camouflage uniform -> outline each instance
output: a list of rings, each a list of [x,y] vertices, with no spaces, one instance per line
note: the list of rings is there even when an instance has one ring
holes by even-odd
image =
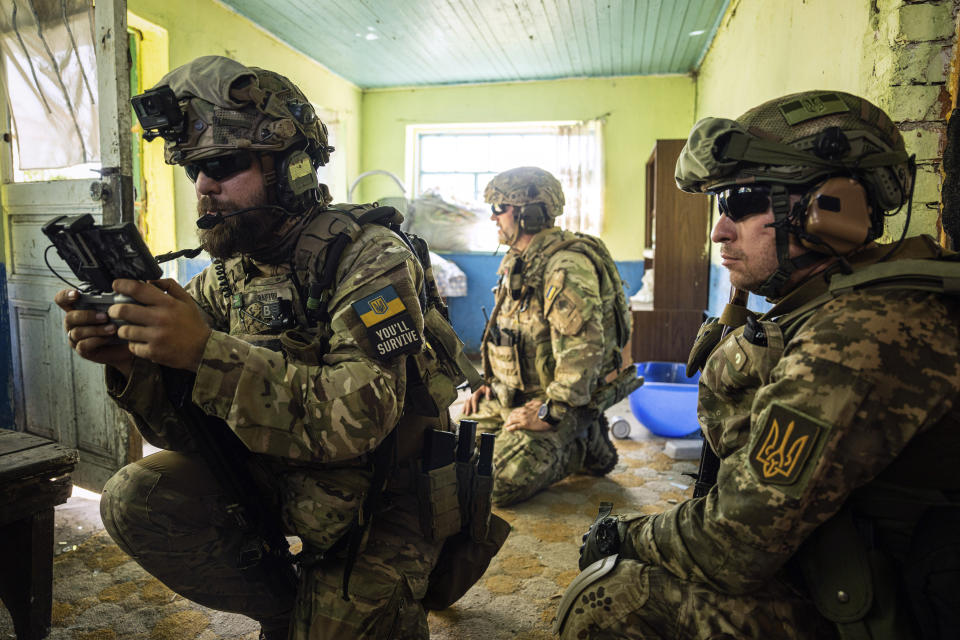
[[[207,413],[222,417],[267,469],[262,482],[281,509],[287,533],[300,535],[309,548],[325,550],[346,528],[342,513],[359,504],[370,482],[362,455],[372,450],[396,424],[402,411],[406,376],[403,356],[382,362],[371,358],[371,344],[352,304],[391,285],[397,292],[419,333],[424,329],[416,293],[422,283],[420,266],[394,233],[372,224],[343,252],[333,297],[330,351],[321,365],[313,366],[284,357],[276,331],[269,330],[269,300],[291,300],[298,316],[303,309],[288,266],[258,263],[245,256],[227,260],[225,272],[229,286],[244,302],[239,310],[225,300],[213,265],[189,282],[187,289],[207,316],[212,329],[193,389],[193,401]],[[221,491],[196,457],[193,439],[167,402],[159,367],[139,359],[126,388],[110,375],[110,390],[121,407],[130,412],[144,437],[153,444],[179,453],[162,452],[125,468],[104,488],[104,503],[111,534],[128,553],[171,588],[204,605],[243,613],[262,620],[289,609],[293,601],[277,602],[259,580],[244,580],[232,566],[241,536],[228,530],[232,519],[223,509]],[[401,610],[409,618],[402,629],[412,637],[426,637],[425,615],[417,602],[422,596],[440,545],[426,542],[419,532],[416,499],[410,492],[387,492],[395,508],[375,517],[366,551],[361,554],[350,582],[351,603],[341,600],[341,561],[306,572],[297,606],[294,638],[345,637],[384,637],[384,629],[393,629]],[[184,465],[203,480],[186,482],[164,473],[165,467]]]
[[[293,640],[328,638],[427,638],[426,614],[420,603],[443,541],[428,541],[421,532],[416,492],[409,478],[422,442],[422,431],[403,431],[404,424],[421,425],[406,406],[409,350],[377,341],[364,312],[389,313],[417,336],[424,336],[424,317],[418,293],[425,286],[422,265],[401,238],[382,225],[366,224],[348,239],[336,262],[332,286],[324,292],[328,315],[319,322],[308,316],[307,286],[313,271],[319,272],[337,229],[342,231],[349,215],[328,210],[321,204],[289,218],[277,242],[256,255],[238,255],[206,268],[186,286],[212,329],[188,397],[205,415],[222,419],[252,454],[248,467],[270,512],[278,514],[287,535],[298,535],[304,544],[300,585],[284,584],[278,567],[263,561],[241,570],[237,561],[252,535],[231,516],[230,495],[199,453],[202,446],[169,399],[175,384],[169,370],[138,358],[128,379],[107,368],[108,393],[130,414],[146,440],[166,450],[124,467],[105,485],[101,505],[104,523],[114,540],[143,567],[175,591],[203,605],[244,614],[260,621],[271,637],[288,636]],[[239,97],[264,94],[265,115],[216,95],[185,101],[190,132],[201,132],[200,138],[167,138],[168,161],[182,161],[183,147],[200,158],[249,145],[249,138],[264,137],[263,148],[295,144],[316,154],[327,154],[325,130],[292,83],[270,72],[249,69],[223,58],[206,56],[173,72],[171,84],[188,82],[187,96],[216,86],[236,99],[235,77],[252,77]],[[401,465],[386,483],[381,502],[390,508],[376,510],[364,534],[346,595],[343,591],[347,551],[333,544],[343,537],[371,489],[373,451],[395,430],[407,434],[393,451]],[[190,85],[198,74],[227,80]],[[439,426],[450,425],[446,405],[439,407]],[[297,180],[312,171],[305,155]],[[324,188],[312,200],[326,201]],[[426,353],[418,337],[414,351]],[[298,203],[289,197],[285,208]]]
[[[708,492],[656,515],[618,516],[619,559],[606,575],[602,569],[567,594],[575,597],[562,629],[562,638],[658,638],[681,639],[748,638],[913,638],[917,598],[930,582],[904,590],[916,560],[925,515],[946,506],[955,514],[960,483],[936,463],[956,454],[960,438],[960,297],[955,295],[960,264],[929,237],[912,238],[894,248],[869,242],[875,231],[859,227],[853,251],[775,297],[775,307],[762,317],[750,316],[717,344],[706,323],[691,354],[708,353],[700,383],[698,415],[705,438],[720,460],[716,482]],[[711,182],[738,194],[751,182],[823,186],[821,180],[847,176],[849,164],[868,167],[859,180],[871,189],[870,212],[882,230],[882,212],[907,200],[911,178],[901,136],[883,112],[855,95],[810,91],[764,103],[735,122],[709,118],[696,126],[677,168],[678,185],[689,191],[709,190]],[[767,208],[807,233],[804,246],[822,248],[823,242],[806,226],[810,203],[828,205],[836,218],[853,208],[841,202],[803,200],[778,212],[771,187]],[[768,278],[762,287],[778,291],[795,267],[784,251],[779,257],[783,278]],[[838,247],[844,233],[833,226],[825,236]],[[943,276],[930,287],[922,275],[937,271]],[[954,580],[957,562],[936,580]],[[724,156],[727,141],[740,164]],[[744,216],[727,208],[725,215]]]
[[[619,352],[610,331],[614,325],[612,296],[602,297],[598,271],[590,257],[572,248],[551,252],[551,247],[575,236],[552,226],[537,233],[522,253],[510,248],[498,270],[500,278],[495,295],[495,328],[486,333],[481,349],[490,371],[494,396],[481,402],[476,413],[462,417],[479,421],[479,429],[498,434],[495,444],[495,503],[505,505],[522,501],[572,473],[582,471],[585,459],[587,425],[581,425],[578,433],[554,429],[540,432],[524,430],[504,431],[500,429],[511,410],[531,400],[550,401],[561,410],[584,406],[605,374],[618,368]],[[512,286],[521,289],[517,299],[510,294]]]
[[[663,513],[632,520],[617,568],[583,592],[568,617],[562,638],[831,638],[833,631],[813,605],[797,577],[792,558],[814,530],[835,515],[857,489],[877,479],[918,435],[952,423],[955,438],[960,417],[960,303],[958,299],[909,290],[848,293],[823,304],[784,336],[779,321],[762,321],[766,345],[744,335],[745,327],[730,333],[708,360],[702,377],[698,413],[706,439],[722,459],[717,486],[704,498],[688,500]],[[904,244],[901,257],[931,257],[932,240],[915,239]],[[817,275],[786,299],[809,298],[826,289],[824,279]],[[861,255],[854,268],[873,261],[890,249],[882,245]]]

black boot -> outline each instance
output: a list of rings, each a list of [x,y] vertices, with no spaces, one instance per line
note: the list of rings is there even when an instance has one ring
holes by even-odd
[[[287,640],[290,624],[290,619],[289,615],[271,619],[267,621],[261,621],[261,627],[259,640]]]
[[[586,439],[586,451],[582,469],[582,473],[598,476],[604,476],[614,469],[619,459],[617,450],[610,438],[609,427],[606,417],[601,414],[598,420],[593,422],[589,427]]]

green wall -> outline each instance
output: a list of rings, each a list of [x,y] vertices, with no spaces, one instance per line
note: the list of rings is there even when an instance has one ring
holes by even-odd
[[[375,90],[364,92],[362,104],[361,170],[386,169],[403,178],[408,154],[406,147],[406,126],[418,124],[569,120],[586,120],[607,114],[604,130],[605,168],[605,216],[602,236],[616,260],[636,260],[642,258],[644,183],[644,167],[656,139],[686,137],[693,122],[695,93],[694,80],[687,76],[636,76],[598,79],[568,79],[554,81]],[[397,187],[387,178],[374,176],[363,180],[353,198],[357,201],[397,194]]]
[[[359,118],[361,99],[360,89],[313,60],[295,51],[245,18],[229,10],[214,0],[128,0],[128,10],[143,19],[167,31],[169,40],[168,59],[143,60],[146,76],[152,64],[165,71],[203,55],[225,55],[248,65],[271,69],[289,77],[317,107],[336,113],[341,124],[341,137],[331,163],[347,163],[346,176],[357,176],[359,164],[360,125]],[[181,171],[174,171],[177,246],[184,248],[196,245],[195,229],[196,201],[193,186]]]
[[[696,116],[736,117],[751,107],[778,96],[809,89],[835,89],[865,95],[870,85],[872,66],[873,55],[867,56],[865,38],[869,25],[869,2],[863,0],[733,0],[701,65],[697,82]]]

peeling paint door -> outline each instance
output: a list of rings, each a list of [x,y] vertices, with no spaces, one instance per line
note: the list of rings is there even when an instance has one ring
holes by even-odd
[[[40,230],[47,221],[62,215],[92,214],[104,224],[133,221],[133,204],[129,67],[125,0],[96,0],[95,9],[73,30],[87,28],[95,55],[95,79],[88,80],[96,89],[94,117],[87,127],[99,127],[100,166],[95,170],[85,169],[91,177],[35,181],[16,181],[11,167],[13,154],[31,144],[29,139],[18,139],[19,147],[4,143],[2,198],[16,429],[52,439],[79,450],[80,462],[74,474],[74,483],[97,492],[119,467],[140,457],[142,443],[139,435],[107,397],[103,381],[103,367],[78,358],[68,347],[62,326],[63,313],[53,302],[54,293],[68,286],[49,271],[47,260],[60,276],[74,283],[76,279],[54,250],[46,251],[49,243]],[[47,43],[34,49],[22,45],[20,68],[62,68],[68,74],[74,52],[79,63],[81,53],[71,32],[72,53],[67,45],[60,61]],[[11,91],[11,66],[5,65],[2,81],[7,102],[16,113],[16,101],[25,99],[22,89]],[[16,8],[29,22],[31,8],[40,6],[24,0],[0,0],[6,19]],[[16,120],[6,111],[1,121],[5,130],[17,135]],[[43,42],[43,22],[34,9],[35,22],[41,26],[39,40]],[[65,87],[60,94],[69,108],[70,92]],[[45,77],[33,70],[33,78],[39,86]],[[84,124],[74,116],[72,127],[79,130]],[[47,38],[57,25],[51,17]],[[64,11],[65,32],[71,31]],[[4,141],[10,143],[11,133],[5,134]],[[90,0],[83,0],[89,14]]]

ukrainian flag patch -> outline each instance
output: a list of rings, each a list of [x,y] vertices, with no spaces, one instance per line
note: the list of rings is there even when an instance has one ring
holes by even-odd
[[[352,304],[355,311],[366,329],[374,349],[375,358],[384,359],[403,353],[413,353],[420,350],[422,341],[405,306],[391,284]]]
[[[545,294],[545,299],[548,303],[552,301],[560,291],[559,287],[555,285],[550,285],[547,290]]]

